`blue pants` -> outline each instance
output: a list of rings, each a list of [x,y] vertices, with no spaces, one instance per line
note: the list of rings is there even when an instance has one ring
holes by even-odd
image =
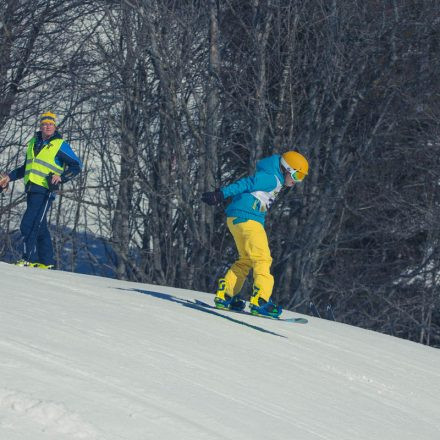
[[[23,216],[21,223],[20,228],[24,241],[24,248],[23,257],[26,261],[37,262],[47,265],[54,264],[52,243],[50,234],[47,223],[47,213],[54,198],[47,193],[29,192],[27,195],[27,208]]]

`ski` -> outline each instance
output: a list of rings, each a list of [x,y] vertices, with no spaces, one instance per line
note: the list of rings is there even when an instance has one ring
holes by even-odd
[[[280,317],[276,318],[267,316],[259,315],[255,315],[245,310],[240,311],[223,308],[218,308],[214,306],[199,300],[195,300],[195,304],[202,307],[216,310],[217,311],[224,311],[229,313],[233,313],[251,316],[270,320],[275,321],[287,322],[300,324],[304,324],[308,323],[308,320],[304,318],[284,318]]]

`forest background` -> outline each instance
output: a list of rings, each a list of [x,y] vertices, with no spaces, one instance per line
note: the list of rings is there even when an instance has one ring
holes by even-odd
[[[36,130],[39,113],[49,110],[59,115],[59,129],[85,164],[83,173],[61,191],[49,215],[59,268],[79,270],[130,280],[215,292],[216,280],[235,258],[235,247],[225,225],[224,211],[201,204],[200,194],[252,173],[258,158],[296,148],[310,160],[310,176],[293,190],[285,190],[272,208],[267,223],[276,282],[274,300],[286,308],[307,313],[311,300],[322,311],[330,304],[338,320],[440,348],[439,238],[440,4],[437,0],[198,0],[0,0],[0,171],[6,172],[24,163],[26,144]],[[11,261],[20,256],[19,223],[26,205],[22,183],[16,181],[0,199],[0,259]]]

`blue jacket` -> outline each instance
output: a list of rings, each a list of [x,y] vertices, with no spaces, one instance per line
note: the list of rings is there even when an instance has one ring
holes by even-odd
[[[273,155],[258,161],[256,172],[253,176],[243,178],[229,185],[220,188],[225,198],[233,196],[231,203],[226,207],[226,213],[228,217],[237,217],[234,223],[244,222],[250,219],[257,221],[264,225],[265,218],[267,211],[274,201],[277,195],[282,188],[285,180],[280,168],[280,155]]]
[[[56,163],[60,166],[65,166],[65,170],[61,175],[61,182],[65,183],[77,175],[81,170],[83,165],[80,160],[73,151],[70,146],[65,140],[63,142],[55,158]],[[34,154],[36,155],[40,152],[42,148],[52,140],[57,138],[62,139],[61,135],[57,132],[49,139],[45,141],[42,138],[40,131],[35,134],[36,141],[34,147]],[[24,164],[12,171],[8,174],[11,181],[23,178],[25,174],[26,158]],[[26,192],[47,192],[47,189],[39,185],[29,182],[26,186]]]

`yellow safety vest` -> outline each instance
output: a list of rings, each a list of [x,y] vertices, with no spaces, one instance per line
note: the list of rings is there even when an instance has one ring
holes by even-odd
[[[29,141],[27,148],[25,172],[24,181],[25,185],[29,182],[42,186],[48,189],[47,177],[51,172],[59,176],[64,171],[64,167],[60,167],[55,161],[55,157],[60,149],[64,139],[55,139],[51,141],[43,147],[36,157],[34,154],[35,137]]]

